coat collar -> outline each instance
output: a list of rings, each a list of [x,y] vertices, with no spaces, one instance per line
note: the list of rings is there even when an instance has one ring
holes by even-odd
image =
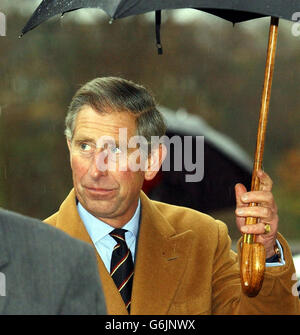
[[[193,234],[190,230],[177,234],[175,230],[162,213],[157,208],[155,204],[141,191],[141,218],[136,257],[132,296],[131,314],[167,314],[171,303],[185,270],[186,265]],[[93,244],[85,227],[79,216],[76,206],[75,194],[74,190],[72,190],[59,209],[56,226],[72,236],[80,239],[91,244]],[[107,308],[108,313],[114,315],[127,314],[125,306],[119,293],[104,265],[99,255],[95,249],[103,289],[106,300]]]

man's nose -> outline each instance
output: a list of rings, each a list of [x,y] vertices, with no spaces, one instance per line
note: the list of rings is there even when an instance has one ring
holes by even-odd
[[[91,177],[95,179],[100,177],[101,176],[106,176],[108,171],[107,158],[104,151],[101,151],[94,155],[94,156],[91,162],[89,170]]]

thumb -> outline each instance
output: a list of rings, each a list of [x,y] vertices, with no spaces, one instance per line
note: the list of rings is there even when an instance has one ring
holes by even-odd
[[[247,191],[246,187],[242,184],[236,184],[235,187],[236,204],[236,208],[240,207],[244,207],[248,205],[244,203],[241,201],[241,197],[244,193],[248,192]],[[239,230],[241,229],[241,228],[245,223],[245,218],[243,217],[236,216],[236,223]]]
[[[236,203],[236,207],[244,207],[248,205],[244,203],[243,203],[241,199],[241,197],[244,193],[248,192],[247,191],[246,187],[242,184],[239,183],[235,185],[235,189]]]

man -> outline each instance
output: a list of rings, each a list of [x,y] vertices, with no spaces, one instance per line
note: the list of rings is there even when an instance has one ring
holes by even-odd
[[[81,241],[72,238],[63,232],[37,220],[4,210],[0,208],[0,314],[11,315],[25,315],[90,314],[106,314],[105,304],[95,258],[92,248]]]
[[[143,87],[119,78],[96,78],[78,90],[71,102],[66,120],[66,135],[69,148],[74,187],[60,207],[59,211],[45,221],[73,236],[79,238],[94,245],[109,314],[202,314],[299,313],[299,301],[292,293],[294,266],[289,248],[285,240],[278,232],[278,219],[276,207],[271,191],[273,182],[266,173],[259,171],[261,191],[248,193],[242,184],[236,185],[237,207],[236,211],[238,228],[243,232],[253,233],[266,249],[267,267],[261,292],[254,298],[249,298],[241,292],[238,257],[230,248],[231,244],[225,224],[197,211],[150,200],[141,190],[144,180],[150,180],[154,178],[166,155],[165,146],[158,141],[151,143],[151,138],[159,138],[164,134],[165,125],[152,97]],[[259,217],[259,223],[245,227],[246,216]],[[250,202],[259,203],[258,207],[247,207]],[[143,137],[149,145],[139,141],[135,137]],[[280,257],[275,251],[281,250]]]

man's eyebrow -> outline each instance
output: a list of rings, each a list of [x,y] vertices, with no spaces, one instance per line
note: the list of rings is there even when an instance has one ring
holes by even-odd
[[[79,136],[75,139],[74,140],[75,143],[88,142],[95,142],[94,139],[91,138],[87,136]]]
[[[113,144],[117,146],[119,146],[119,141],[116,139],[108,137],[110,138],[105,138],[104,136],[104,144],[109,144],[109,145]],[[97,140],[97,144],[101,144],[102,145],[101,137]]]

